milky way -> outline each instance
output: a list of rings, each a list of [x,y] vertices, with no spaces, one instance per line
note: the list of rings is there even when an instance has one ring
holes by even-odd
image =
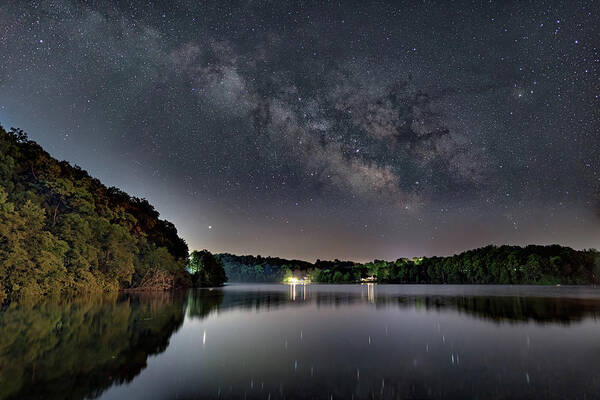
[[[593,1],[511,3],[497,2],[370,2],[192,2],[180,1],[79,3],[65,0],[50,2],[3,1],[0,5],[0,124],[22,128],[53,155],[81,166],[104,182],[151,201],[164,217],[174,222],[192,248],[303,258],[366,259],[451,253],[487,244],[560,243],[578,248],[597,247],[600,239],[599,202],[600,162],[600,7]]]

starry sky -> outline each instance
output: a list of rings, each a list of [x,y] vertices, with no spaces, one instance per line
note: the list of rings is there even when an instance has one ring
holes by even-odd
[[[301,258],[310,261],[333,258],[361,260],[449,254],[488,244],[558,243],[578,248],[600,247],[600,5],[593,1],[397,1],[359,2],[215,1],[38,1],[3,0],[0,4],[0,125],[20,127],[54,156],[80,166],[105,183],[149,200],[165,218],[173,222],[192,249]]]

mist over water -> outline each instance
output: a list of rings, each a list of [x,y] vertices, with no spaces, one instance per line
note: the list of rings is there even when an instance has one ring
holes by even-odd
[[[594,366],[600,365],[600,290],[586,287],[363,285],[233,285],[218,289],[200,289],[181,294],[144,294],[70,302],[12,306],[0,313],[0,399],[81,399],[85,398],[172,399],[270,399],[297,398],[334,399],[548,398],[599,399],[600,379]]]

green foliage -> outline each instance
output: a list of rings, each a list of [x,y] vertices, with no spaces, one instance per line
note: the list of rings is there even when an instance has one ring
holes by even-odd
[[[193,251],[190,256],[188,267],[192,275],[192,280],[195,286],[221,286],[227,281],[227,277],[223,265],[222,261],[206,250],[200,251]]]
[[[309,274],[311,282],[332,283],[354,283],[373,276],[378,282],[416,284],[440,284],[444,283],[457,284],[581,284],[600,283],[600,253],[595,250],[576,251],[570,248],[556,245],[548,246],[532,246],[527,247],[509,246],[489,246],[464,252],[450,257],[428,257],[408,259],[402,258],[392,262],[377,260],[364,264],[337,260],[331,261],[316,260],[316,264],[278,259],[279,266],[264,262],[263,258],[248,256],[235,256],[228,254],[218,255],[224,262],[227,273],[232,281],[259,281],[255,275],[248,279],[246,271],[250,270],[260,261],[264,266],[264,281],[282,282],[286,276]]]
[[[148,271],[166,271],[174,285],[189,286],[190,279],[185,267],[188,254],[187,246],[171,222],[159,220],[159,214],[146,200],[132,197],[116,188],[108,188],[76,166],[54,159],[20,130],[13,129],[8,133],[0,127],[0,303],[8,299],[86,291],[100,292],[136,287]]]
[[[294,277],[292,269],[287,265],[284,265],[281,269],[282,281],[284,282],[288,282]]]

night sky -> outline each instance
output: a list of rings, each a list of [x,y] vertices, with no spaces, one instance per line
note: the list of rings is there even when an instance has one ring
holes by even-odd
[[[424,255],[445,255],[488,244],[559,243],[577,248],[600,247],[600,3],[592,1],[467,2],[433,1],[348,2],[216,1],[93,2],[4,0],[0,2],[0,125],[20,127],[54,156],[80,166],[105,183],[149,200],[165,218],[173,222],[192,249],[314,259],[391,259]]]

